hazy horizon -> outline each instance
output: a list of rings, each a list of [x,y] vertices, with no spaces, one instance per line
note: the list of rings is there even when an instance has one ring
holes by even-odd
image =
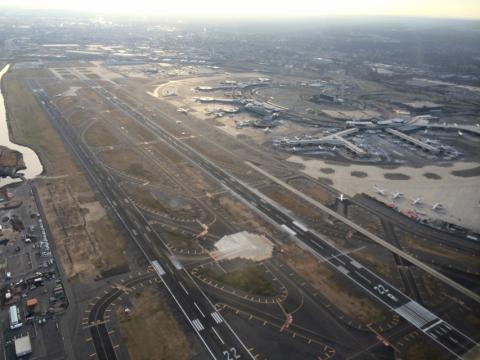
[[[12,6],[11,1],[0,0],[0,7],[7,7],[11,9],[25,9],[81,11],[81,12],[160,16],[175,16],[199,18],[204,17],[239,18],[282,18],[305,17],[338,16],[382,16],[405,17],[445,18],[462,19],[480,19],[480,0],[460,0],[454,3],[446,0],[367,0],[363,1],[347,0],[328,1],[324,0],[299,0],[293,1],[253,0],[233,1],[211,0],[198,1],[192,0],[179,0],[172,2],[153,0],[138,0],[134,2],[122,3],[111,0],[86,0],[79,2],[56,0],[49,0],[40,2],[32,0],[17,0]]]

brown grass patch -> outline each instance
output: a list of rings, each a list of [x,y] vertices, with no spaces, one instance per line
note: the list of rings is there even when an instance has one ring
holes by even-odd
[[[293,269],[339,309],[349,316],[364,323],[375,323],[385,320],[385,311],[381,306],[366,296],[359,290],[358,291],[352,286],[348,280],[333,272],[327,264],[319,264],[316,258],[306,251],[293,244],[284,247],[284,258],[289,266]]]
[[[118,139],[112,133],[104,124],[100,122],[96,122],[95,124],[91,125],[89,129],[85,132],[85,139],[88,144],[92,146],[112,146],[118,144]]]
[[[255,229],[255,232],[260,233],[271,234],[271,232],[267,225],[258,215],[254,213],[245,205],[241,202],[235,199],[228,195],[220,195],[216,200],[229,216],[232,219],[238,224],[246,229]]]
[[[126,265],[126,258],[118,254],[120,250],[111,252],[111,248],[119,249],[123,252],[124,240],[108,217],[102,218],[101,222],[95,222],[85,219],[85,211],[82,207],[82,203],[90,203],[95,201],[95,196],[87,180],[65,149],[64,145],[60,137],[47,119],[24,80],[17,71],[11,71],[4,78],[4,82],[13,138],[18,142],[30,145],[39,154],[48,176],[58,176],[65,175],[67,177],[50,181],[42,180],[36,180],[41,205],[46,215],[48,224],[53,236],[55,249],[68,278],[76,277],[90,279],[98,276],[101,272],[110,270],[114,267]]]
[[[132,306],[131,313],[127,316],[120,308],[117,313],[119,320],[120,331],[128,350],[129,355],[132,360],[185,360],[194,358],[195,354],[189,343],[187,338],[169,309],[168,305],[158,292],[152,289],[146,289],[141,292],[131,296]]]

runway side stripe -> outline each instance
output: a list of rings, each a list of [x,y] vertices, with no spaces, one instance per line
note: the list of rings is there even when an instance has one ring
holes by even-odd
[[[203,312],[197,304],[196,302],[193,302],[194,305],[203,317],[205,318],[205,314]]]
[[[224,346],[225,343],[218,333],[215,329],[215,328],[212,327],[212,329],[217,337]]]

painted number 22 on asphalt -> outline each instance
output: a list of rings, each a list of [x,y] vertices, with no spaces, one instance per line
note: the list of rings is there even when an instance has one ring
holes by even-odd
[[[227,350],[223,351],[223,355],[227,356],[224,358],[227,360],[233,360],[240,359],[241,357],[241,356],[237,354],[237,352],[236,348],[233,347],[229,350]]]

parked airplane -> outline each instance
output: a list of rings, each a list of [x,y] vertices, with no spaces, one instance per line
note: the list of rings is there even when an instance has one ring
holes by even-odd
[[[444,210],[445,208],[443,204],[439,203],[436,203],[432,206],[432,210],[437,211]]]
[[[338,199],[342,202],[348,198],[344,196],[345,195],[341,193],[339,197],[336,198]]]
[[[271,131],[270,127],[266,127],[263,131],[265,133],[267,133]]]
[[[422,204],[422,199],[423,198],[419,197],[417,198],[412,201],[412,205],[418,205]]]
[[[394,192],[396,193],[392,193],[392,197],[393,199],[397,199],[403,197],[404,194],[400,192]]]
[[[458,134],[459,136],[463,136],[463,132],[459,130],[458,129]]]
[[[381,194],[379,195],[385,196],[385,190],[380,188],[376,185],[373,186],[373,187],[376,193]]]

